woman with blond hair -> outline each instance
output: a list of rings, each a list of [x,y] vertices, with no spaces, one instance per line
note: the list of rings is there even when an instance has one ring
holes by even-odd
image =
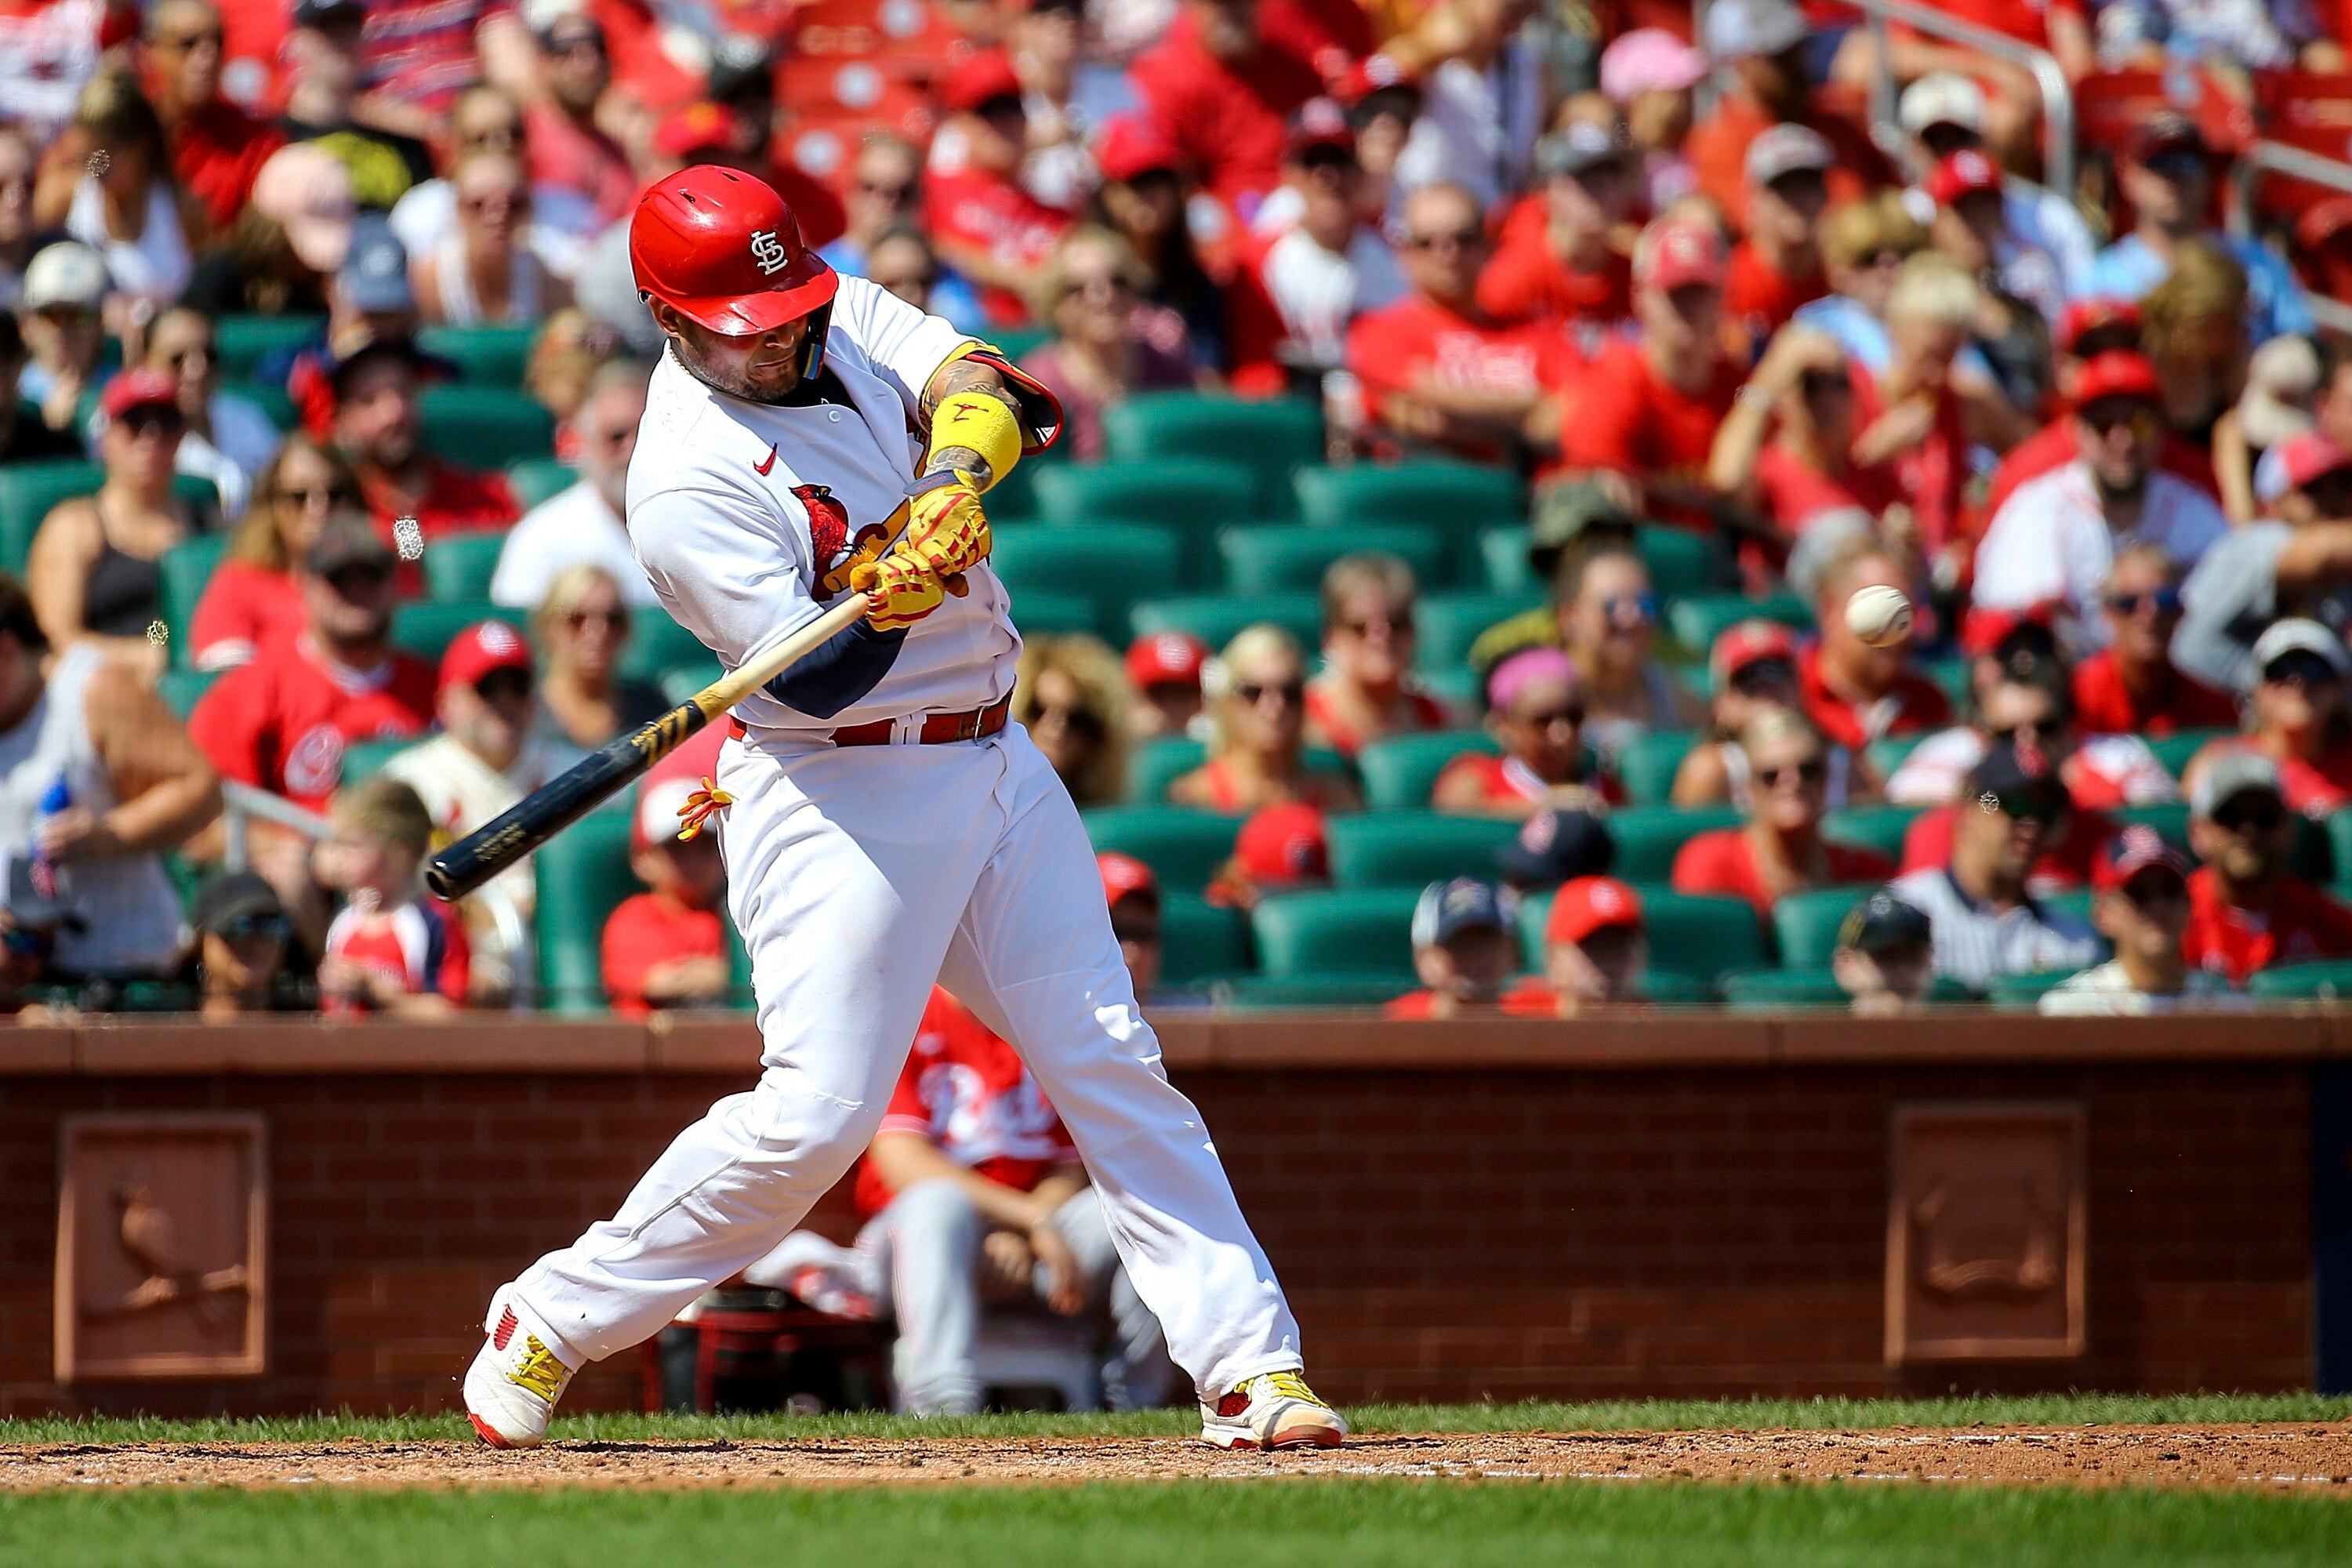
[[[61,225],[68,235],[97,250],[106,265],[112,293],[110,310],[120,300],[130,313],[109,320],[114,335],[134,338],[154,310],[176,299],[193,277],[191,236],[203,232],[203,219],[186,201],[174,180],[164,128],[133,75],[102,70],[84,84],[71,121],[49,154],[34,202],[37,221]]]
[[[2211,446],[2217,425],[2243,394],[2252,350],[2246,325],[2247,274],[2243,267],[2218,245],[2192,238],[2177,248],[2170,274],[2140,301],[2142,351],[2158,368],[2168,422],[2180,437],[2200,447]]]
[[[619,675],[618,665],[632,632],[631,617],[617,580],[601,565],[584,562],[556,574],[532,616],[533,640],[543,660],[539,689],[545,734],[590,751],[665,712],[670,705],[657,686]]]
[[[1777,899],[1797,892],[1839,884],[1884,882],[1896,874],[1895,863],[1874,849],[1826,841],[1820,831],[1828,799],[1832,763],[1826,742],[1807,720],[1785,709],[1765,708],[1750,718],[1735,738],[1748,764],[1751,794],[1748,820],[1740,826],[1699,833],[1684,844],[1675,861],[1671,883],[1677,892],[1746,899],[1767,920]]]
[[[450,178],[456,194],[457,224],[434,249],[412,261],[412,278],[422,321],[428,325],[529,322],[572,303],[570,286],[551,273],[526,242],[532,213],[532,193],[522,163],[506,153],[480,149],[460,158]]]
[[[1366,744],[1387,736],[1444,728],[1448,721],[1444,708],[1413,681],[1416,583],[1410,566],[1396,555],[1362,552],[1339,559],[1326,571],[1321,586],[1324,668],[1308,685],[1305,701],[1312,736],[1352,761]]]
[[[339,449],[305,433],[290,434],[261,475],[247,511],[198,601],[187,633],[192,664],[200,670],[222,670],[252,661],[265,647],[300,632],[307,615],[293,569],[333,513],[361,507],[357,477]]]
[[[1108,409],[1138,392],[1195,385],[1189,342],[1181,318],[1167,308],[1145,303],[1150,278],[1126,238],[1108,229],[1086,225],[1066,233],[1047,259],[1033,300],[1037,318],[1053,330],[1053,337],[1024,358],[1022,367],[1057,395],[1066,417],[1064,439],[1078,460],[1094,462],[1104,456],[1103,416]]]
[[[1078,806],[1110,804],[1122,798],[1127,776],[1129,694],[1121,659],[1098,639],[1083,633],[1025,639],[1018,660],[1012,716],[1024,726]]]
[[[1204,675],[1204,688],[1211,693],[1212,736],[1207,762],[1173,782],[1167,794],[1171,802],[1234,815],[1246,814],[1270,805],[1300,802],[1330,813],[1360,809],[1361,798],[1352,780],[1344,774],[1310,772],[1305,767],[1306,681],[1304,656],[1296,639],[1279,626],[1261,622],[1238,632]]]

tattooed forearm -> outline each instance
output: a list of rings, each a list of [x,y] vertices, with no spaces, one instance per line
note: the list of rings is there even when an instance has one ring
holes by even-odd
[[[991,465],[975,451],[968,447],[958,446],[942,448],[931,455],[922,471],[923,476],[951,470],[961,470],[972,474],[984,487],[995,479]]]

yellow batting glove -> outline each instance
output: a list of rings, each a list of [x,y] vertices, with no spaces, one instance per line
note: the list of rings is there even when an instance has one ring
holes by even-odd
[[[960,574],[986,560],[992,547],[992,532],[979,500],[979,488],[972,474],[960,470],[944,470],[918,479],[908,490],[908,522],[896,549],[929,565],[955,591],[961,592]]]
[[[905,630],[938,608],[947,592],[937,574],[914,556],[893,552],[876,562],[861,563],[851,571],[850,586],[868,598],[867,624],[881,631]]]

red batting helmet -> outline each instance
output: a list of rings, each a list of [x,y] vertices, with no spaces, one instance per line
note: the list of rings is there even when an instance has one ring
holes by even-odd
[[[643,297],[663,301],[709,331],[732,336],[754,335],[809,316],[812,352],[803,374],[813,377],[823,354],[824,321],[838,287],[837,274],[802,241],[798,222],[778,192],[753,176],[718,164],[690,166],[654,184],[640,197],[630,226],[630,253],[635,279]]]

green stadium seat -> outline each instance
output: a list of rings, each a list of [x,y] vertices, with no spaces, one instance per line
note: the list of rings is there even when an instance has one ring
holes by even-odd
[[[617,665],[617,673],[630,679],[658,680],[668,671],[685,667],[699,670],[709,665],[714,657],[694,634],[678,625],[661,605],[638,605],[631,611],[631,635]]]
[[[1630,806],[1612,814],[1606,823],[1618,849],[1612,873],[1624,880],[1664,882],[1670,879],[1675,858],[1684,843],[1698,833],[1738,825],[1744,818],[1737,807],[1727,805],[1683,808],[1670,805]]]
[[[2040,895],[2038,901],[2046,909],[2071,917],[2087,926],[2091,924],[2094,893],[2089,888],[2074,888]]]
[[[1911,733],[1885,737],[1869,742],[1864,752],[1873,771],[1882,783],[1894,775],[1912,751],[1934,731],[1922,731]]]
[[[1669,802],[1673,783],[1685,759],[1706,737],[1706,732],[1697,729],[1654,731],[1638,736],[1619,753],[1616,773],[1632,805],[1665,806]]]
[[[2239,732],[2231,730],[2203,729],[2182,731],[2168,736],[2144,736],[2147,744],[2175,779],[2180,778],[2189,762],[2205,746],[2216,741],[2231,738]]]
[[[1869,889],[1831,888],[1790,894],[1775,901],[1772,921],[1782,966],[1791,969],[1803,969],[1827,965],[1835,948],[1839,929],[1848,912],[1869,896]]]
[[[1011,326],[992,330],[986,340],[1002,351],[1005,357],[1016,363],[1052,339],[1051,328],[1042,326]]]
[[[1829,813],[1822,825],[1824,837],[1840,842],[1875,849],[1900,865],[1904,839],[1911,823],[1923,808],[1906,805],[1875,804],[1850,806]]]
[[[534,930],[541,1009],[577,1014],[603,1011],[606,1000],[601,973],[601,941],[604,923],[616,906],[641,888],[629,866],[629,840],[635,793],[632,789],[620,797],[626,805],[593,811],[551,840],[534,854],[537,893]]]
[[[1284,893],[1263,898],[1253,911],[1251,921],[1262,972],[1270,975],[1373,974],[1394,976],[1410,985],[1413,976],[1409,925],[1419,889],[1335,889]]]
[[[186,668],[191,651],[190,631],[197,605],[211,577],[229,549],[230,536],[221,531],[194,536],[169,549],[159,562],[159,605],[162,616],[172,632],[170,649],[173,667]]]
[[[1723,973],[1762,967],[1771,959],[1764,933],[1752,907],[1741,900],[1708,895],[1680,894],[1656,881],[1637,883],[1649,939],[1649,964],[1653,971],[1692,977],[1709,985]],[[1529,968],[1540,973],[1544,966],[1546,926],[1553,895],[1547,891],[1522,898],[1519,919],[1522,951]]]
[[[1117,648],[1124,642],[1124,626],[1105,626],[1099,620],[1095,601],[1081,594],[1055,591],[1024,590],[1012,599],[1011,615],[1016,627],[1026,637],[1083,634],[1103,637]]]
[[[1706,594],[1721,579],[1717,546],[1707,536],[1689,530],[1662,525],[1643,525],[1636,530],[1636,545],[1648,568],[1654,591],[1664,599],[1675,599]]]
[[[507,479],[519,504],[526,513],[573,484],[579,477],[576,469],[553,458],[539,458],[524,459],[511,464],[507,468]]]
[[[1382,523],[1444,530],[1467,542],[1478,529],[1525,519],[1527,503],[1523,488],[1516,476],[1500,468],[1453,461],[1433,460],[1390,464],[1369,463],[1303,468],[1294,477],[1301,519],[1310,526],[1349,528]]]
[[[1223,584],[1229,593],[1253,595],[1318,592],[1327,569],[1339,558],[1362,552],[1381,552],[1403,559],[1424,594],[1451,584],[1454,564],[1445,539],[1433,531],[1391,525],[1346,530],[1315,530],[1247,522],[1220,530],[1214,543],[1223,565]]]
[[[1944,692],[1955,714],[1965,712],[1969,706],[1971,661],[1964,658],[1951,658],[1943,659],[1921,661],[1917,667],[1919,672],[1936,683]]]
[[[1162,889],[1162,980],[1170,985],[1185,985],[1244,971],[1251,963],[1247,921],[1238,910],[1210,904],[1194,894]]]
[[[1202,639],[1213,653],[1221,650],[1240,630],[1261,622],[1270,622],[1284,628],[1298,640],[1311,665],[1321,638],[1320,598],[1313,593],[1246,596],[1220,594],[1154,598],[1135,605],[1129,614],[1129,636],[1139,637],[1164,631],[1184,631]],[[1426,647],[1426,603],[1421,607],[1423,644]]]
[[[1488,627],[1544,602],[1540,592],[1525,591],[1512,595],[1486,592],[1423,595],[1416,608],[1416,667],[1422,669],[1454,668],[1465,664],[1472,646]]]
[[[2076,970],[2045,970],[1994,976],[1987,988],[1985,999],[1997,1011],[2031,1013],[2038,1011],[2039,998],[2071,978]]]
[[[420,395],[425,449],[449,462],[475,469],[502,469],[520,460],[551,457],[555,427],[551,413],[524,395],[512,389],[459,384],[426,386]]]
[[[1369,807],[1375,811],[1412,810],[1427,806],[1435,780],[1454,758],[1467,753],[1498,755],[1500,747],[1484,730],[1444,730],[1390,737],[1369,743],[1358,753],[1357,765]]]
[[[1290,479],[1295,470],[1321,461],[1324,454],[1323,420],[1316,404],[1302,398],[1255,400],[1187,391],[1165,391],[1132,396],[1107,409],[1104,419],[1109,461],[1122,464],[1172,458],[1197,458],[1242,463],[1254,474],[1257,509],[1261,515],[1286,517],[1295,514],[1296,500]]]
[[[1051,527],[1010,527],[994,531],[991,564],[1019,605],[1029,593],[1071,595],[1087,600],[1092,608],[1093,624],[1117,646],[1123,646],[1118,635],[1135,601],[1179,580],[1182,551],[1180,537],[1174,530],[1147,523],[1088,522]]]
[[[1810,628],[1813,620],[1809,607],[1796,595],[1783,592],[1758,599],[1737,594],[1696,594],[1675,599],[1667,606],[1666,624],[1677,642],[1703,660],[1720,632],[1745,619],[1757,618],[1769,619],[1800,630]]]
[[[349,787],[373,776],[395,755],[419,743],[419,737],[357,742],[347,746],[342,755],[340,787]]]
[[[1416,671],[1416,678],[1423,689],[1454,714],[1465,716],[1482,714],[1485,709],[1485,693],[1478,671],[1466,665],[1446,669]]]
[[[2339,999],[2352,996],[2352,960],[2340,959],[2292,964],[2258,972],[2250,978],[2247,990],[2255,997],[2268,999]]]
[[[457,365],[464,384],[520,391],[534,341],[541,329],[541,321],[428,327],[418,332],[418,346]]]
[[[1758,969],[1723,976],[1720,988],[1726,1005],[1734,1012],[1763,1012],[1811,1009],[1845,1010],[1847,999],[1830,967],[1825,965],[1798,969]]]
[[[2338,868],[2334,875],[2336,881],[2352,881],[2352,807],[2347,807],[2333,814],[2318,826],[2329,839],[2332,866]]]
[[[2118,826],[2138,824],[2152,827],[2170,845],[2185,853],[2189,850],[2188,825],[2189,808],[2185,803],[2164,803],[2116,808],[2105,814]]]
[[[223,515],[220,492],[213,481],[200,475],[175,474],[173,486],[175,496],[195,511],[198,528],[217,531]]]
[[[22,579],[33,539],[42,520],[60,502],[73,497],[95,493],[104,478],[98,464],[73,460],[16,464],[0,468],[0,567]]]
[[[196,702],[219,677],[220,671],[172,668],[161,675],[157,681],[158,693],[176,715],[184,722],[192,712]]]
[[[527,633],[527,612],[482,601],[449,602],[428,600],[399,605],[394,611],[390,639],[397,647],[436,665],[449,644],[464,628],[482,621],[498,618]]]
[[[719,679],[724,672],[718,659],[707,657],[698,664],[682,664],[663,672],[656,680],[666,701],[674,707],[686,702],[701,690]]]
[[[1207,752],[1203,742],[1185,736],[1160,736],[1140,742],[1129,755],[1126,798],[1135,804],[1158,804],[1164,799],[1168,787],[1179,777],[1202,765]]]
[[[1212,989],[1220,1005],[1246,1012],[1296,1010],[1362,1010],[1379,1007],[1416,987],[1411,978],[1350,974],[1307,975],[1240,975],[1228,978]]]
[[[1045,467],[1034,479],[1037,515],[1048,523],[1147,522],[1165,524],[1206,547],[1218,529],[1255,516],[1255,477],[1241,464],[1198,458],[1089,465],[1067,462]]]
[[[1492,591],[1503,593],[1541,592],[1546,586],[1537,576],[1527,561],[1526,551],[1531,530],[1526,524],[1506,524],[1485,529],[1479,533],[1478,545],[1486,586]]]
[[[1636,994],[1641,1000],[1653,1005],[1665,1007],[1692,1007],[1713,1006],[1718,1000],[1717,987],[1711,982],[1693,975],[1660,969],[1654,966],[1645,973],[1637,985]]]
[[[1433,881],[1461,875],[1494,879],[1497,852],[1516,838],[1519,824],[1507,818],[1446,815],[1424,810],[1395,810],[1335,817],[1329,823],[1329,847],[1334,883],[1342,888],[1394,887],[1420,890]]]
[[[300,315],[277,316],[234,314],[218,317],[215,322],[215,341],[218,376],[225,384],[251,381],[259,362],[278,350],[300,346],[322,333],[326,324],[324,316]]]
[[[2332,837],[2325,821],[2299,816],[2295,819],[2296,832],[2289,855],[2289,870],[2311,881],[2324,883],[2335,879],[2337,861]]]
[[[429,598],[455,602],[488,600],[492,578],[508,535],[505,530],[479,530],[444,534],[425,544],[423,569]]]
[[[1096,851],[1126,853],[1150,866],[1168,889],[1192,892],[1202,890],[1231,857],[1243,818],[1184,807],[1160,805],[1134,805],[1091,808],[1081,815]]]

